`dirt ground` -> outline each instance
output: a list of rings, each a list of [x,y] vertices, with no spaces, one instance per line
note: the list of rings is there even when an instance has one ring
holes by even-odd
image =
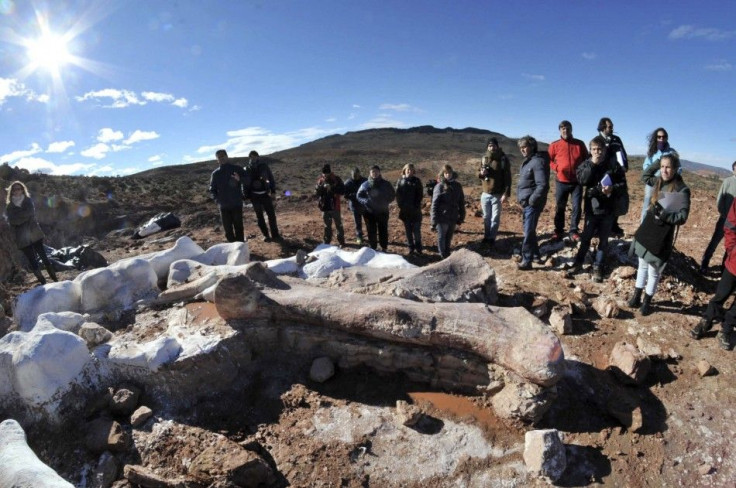
[[[430,391],[427,385],[413,384],[401,375],[384,376],[368,370],[343,370],[323,385],[312,384],[298,365],[283,365],[259,380],[259,390],[234,392],[176,413],[176,420],[197,425],[259,450],[279,473],[272,486],[506,486],[545,486],[545,482],[529,478],[524,472],[522,455],[525,432],[533,428],[555,428],[564,433],[569,465],[558,486],[736,486],[736,463],[733,458],[736,412],[733,352],[718,348],[713,331],[697,343],[687,333],[703,313],[720,275],[715,265],[703,276],[696,270],[715,223],[715,203],[711,193],[694,191],[692,216],[679,233],[676,252],[654,298],[654,313],[644,318],[624,305],[634,287],[632,262],[625,261],[628,244],[637,224],[642,193],[634,182],[631,212],[620,220],[628,236],[612,241],[605,282],[595,284],[585,272],[568,279],[560,267],[571,260],[572,247],[550,245],[553,205],[549,200],[538,229],[543,250],[548,252],[548,262],[530,271],[517,271],[514,255],[521,242],[521,210],[513,203],[504,204],[500,236],[493,251],[483,247],[478,188],[468,191],[468,216],[454,239],[454,247],[464,246],[479,252],[497,272],[500,306],[525,306],[546,320],[553,305],[588,303],[600,294],[617,300],[622,311],[617,318],[602,318],[588,306],[573,315],[574,333],[560,337],[571,368],[559,385],[556,404],[537,426],[504,422],[496,418],[484,397]],[[627,430],[600,403],[595,387],[611,381],[606,369],[610,352],[618,341],[636,342],[638,336],[661,347],[670,357],[655,361],[645,385],[620,387],[641,406],[642,427],[636,431]],[[306,197],[279,198],[276,208],[284,244],[262,242],[251,209],[245,210],[246,231],[253,261],[293,256],[298,249],[311,250],[322,241],[322,219],[315,202]],[[461,431],[454,444],[470,443],[476,432],[490,448],[481,458],[465,452],[462,458],[422,460],[421,450],[390,451],[391,437],[385,437],[389,413],[400,398],[420,404],[430,422],[418,431],[418,438],[405,437],[400,445],[420,445],[439,432]],[[225,240],[214,208],[188,212],[180,229],[154,235],[142,241],[112,235],[95,245],[110,261],[171,246],[173,237],[189,234],[203,249]],[[94,465],[94,458],[59,438],[39,440],[29,436],[40,457],[80,486],[82,465]],[[420,266],[439,260],[428,217],[429,201],[425,198],[425,218],[422,226],[425,256],[406,256],[407,260]],[[391,218],[389,252],[407,255],[403,229],[394,207]],[[317,435],[342,422],[353,425],[353,434],[347,442],[341,433]],[[342,209],[349,249],[357,249],[351,217]],[[173,473],[175,459],[162,455],[151,469]],[[716,375],[701,377],[695,364],[704,359],[716,369]],[[11,295],[33,286],[30,276],[22,283],[11,284]],[[720,247],[711,264],[719,264],[723,252]],[[75,272],[63,272],[62,278],[72,278]],[[390,470],[410,473],[392,476]],[[355,428],[367,421],[364,431]],[[389,455],[394,462],[382,464]],[[197,451],[195,439],[189,449]]]

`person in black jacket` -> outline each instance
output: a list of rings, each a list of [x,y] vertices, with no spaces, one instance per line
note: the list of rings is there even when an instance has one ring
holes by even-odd
[[[244,195],[251,200],[256,215],[259,228],[263,234],[263,241],[268,242],[275,241],[280,242],[283,240],[279,232],[272,197],[275,193],[275,183],[273,175],[268,165],[264,162],[260,160],[259,155],[256,151],[249,152],[249,161],[246,167],[247,179],[247,186],[244,185]],[[268,218],[268,226],[267,228],[264,216],[264,211]]]
[[[598,237],[598,245],[595,255],[593,267],[593,280],[597,282],[603,282],[603,271],[608,242],[615,216],[614,211],[614,203],[620,192],[626,191],[626,180],[623,167],[616,161],[606,158],[606,140],[601,136],[597,136],[590,141],[589,146],[591,156],[582,163],[576,170],[577,180],[584,188],[585,222],[580,244],[573,263],[571,274],[580,271],[589,248],[593,237]]]
[[[342,223],[340,203],[340,196],[344,194],[344,185],[341,179],[331,172],[331,168],[329,164],[325,164],[322,170],[322,174],[317,181],[315,192],[318,198],[318,207],[323,212],[324,232],[324,244],[330,244],[332,237],[332,222],[334,221],[338,241],[341,247],[345,245],[344,229]]]
[[[395,191],[392,185],[381,176],[381,171],[379,166],[375,165],[370,169],[369,179],[362,184],[356,196],[358,200],[365,208],[366,212],[365,214],[368,237],[371,248],[376,249],[380,241],[381,248],[383,252],[387,252],[388,246],[388,232],[389,204],[395,199]]]
[[[227,241],[232,242],[244,242],[243,211],[243,184],[247,179],[245,171],[241,166],[230,163],[227,153],[224,149],[218,149],[215,154],[219,167],[212,172],[210,180],[209,191],[213,200],[218,204],[222,223]]]
[[[450,164],[445,164],[438,176],[438,183],[434,186],[431,210],[431,227],[437,232],[438,246],[438,251],[442,259],[449,257],[452,239],[456,226],[464,222],[465,216],[465,201],[463,189],[460,183],[456,181],[456,174]]]
[[[410,254],[416,253],[422,255],[421,225],[422,219],[422,202],[424,189],[421,180],[415,176],[416,170],[413,164],[409,163],[404,166],[402,170],[402,175],[396,184],[396,199],[399,210],[399,219],[403,221]]]
[[[621,138],[613,133],[614,126],[612,120],[606,116],[600,119],[597,129],[600,135],[604,138],[606,146],[605,151],[605,159],[609,166],[614,163],[619,165],[623,170],[624,173],[628,171],[628,157]],[[624,187],[623,189],[616,192],[614,204],[614,220],[612,226],[611,235],[619,237],[623,237],[625,233],[618,223],[618,217],[624,215],[628,212],[628,188]]]
[[[48,258],[43,243],[44,235],[36,219],[34,206],[27,188],[21,181],[13,181],[7,190],[5,217],[11,227],[16,244],[26,257],[34,275],[42,285],[46,284],[46,280],[41,273],[38,262],[40,258],[43,263],[49,275],[53,281],[58,281],[52,264]]]
[[[362,223],[365,218],[365,209],[360,203],[357,198],[357,193],[363,183],[368,180],[362,176],[359,168],[355,167],[352,172],[351,178],[346,179],[344,182],[345,198],[348,202],[348,207],[353,216],[356,233],[356,242],[359,246],[364,244],[363,231]]]

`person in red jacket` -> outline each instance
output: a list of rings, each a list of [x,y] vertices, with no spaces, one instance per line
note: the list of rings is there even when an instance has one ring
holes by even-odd
[[[554,241],[560,241],[564,238],[565,212],[568,200],[572,194],[572,208],[569,233],[571,239],[575,242],[579,242],[580,238],[579,231],[579,224],[581,217],[582,186],[578,184],[576,173],[577,167],[588,158],[589,154],[584,141],[573,138],[571,122],[564,120],[559,123],[560,139],[550,144],[548,150],[550,158],[550,169],[556,173],[555,184],[555,198],[556,206],[554,218]]]
[[[725,302],[736,290],[736,199],[731,205],[723,227],[725,242],[725,250],[726,254],[723,271],[714,296],[710,300],[704,316],[690,333],[693,338],[697,340],[703,337],[711,328],[716,317],[722,313],[722,307]],[[718,337],[720,346],[726,350],[732,349],[731,337],[736,321],[736,299],[726,313]]]

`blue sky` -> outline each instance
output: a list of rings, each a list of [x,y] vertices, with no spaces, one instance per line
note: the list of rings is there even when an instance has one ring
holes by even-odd
[[[0,162],[54,174],[123,175],[159,166],[213,159],[216,148],[226,148],[231,156],[244,156],[253,148],[265,155],[328,135],[369,128],[427,126],[484,128],[516,138],[528,133],[547,143],[557,139],[559,120],[571,120],[575,136],[587,142],[594,134],[600,116],[610,116],[629,153],[644,154],[647,134],[660,125],[669,130],[671,143],[685,159],[727,168],[736,158],[736,23],[736,4],[729,2],[466,1],[236,0],[117,0],[65,1],[0,0]]]

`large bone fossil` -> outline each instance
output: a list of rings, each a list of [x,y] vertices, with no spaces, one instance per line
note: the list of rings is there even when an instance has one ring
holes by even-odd
[[[451,348],[470,352],[514,372],[529,382],[544,386],[552,386],[562,377],[565,356],[558,338],[537,318],[522,308],[504,308],[475,303],[421,303],[393,297],[369,296],[306,285],[300,280],[287,278],[280,280],[266,270],[257,270],[258,262],[246,274],[230,275],[222,278],[215,287],[215,305],[218,312],[224,319],[265,319],[275,323],[299,323],[337,329],[382,340],[423,346]]]

